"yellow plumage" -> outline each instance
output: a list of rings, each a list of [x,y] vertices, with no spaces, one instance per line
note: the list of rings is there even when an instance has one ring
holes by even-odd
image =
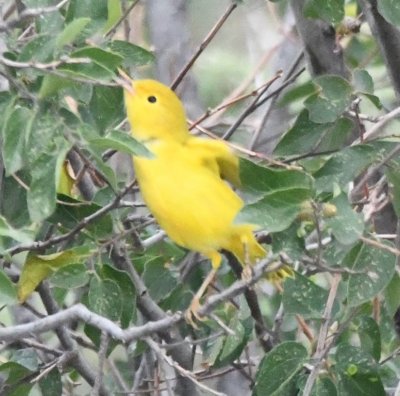
[[[134,157],[134,165],[137,178],[144,201],[160,225],[174,242],[183,247],[203,254],[211,260],[215,272],[221,262],[220,250],[224,249],[232,252],[243,265],[253,264],[258,259],[265,256],[266,252],[256,240],[253,234],[255,226],[251,224],[237,224],[233,221],[243,206],[242,200],[224,179],[235,185],[239,185],[238,159],[231,151],[225,142],[199,138],[190,135],[187,127],[185,113],[181,102],[169,88],[159,82],[151,80],[139,80],[131,82],[131,89],[125,89],[125,103],[133,137],[142,142],[153,154],[152,158]]]

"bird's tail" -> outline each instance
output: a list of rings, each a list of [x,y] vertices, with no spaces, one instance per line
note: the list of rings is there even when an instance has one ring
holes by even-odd
[[[263,258],[267,255],[267,251],[258,243],[253,233],[254,227],[250,225],[240,225],[235,227],[235,232],[232,234],[230,242],[226,249],[232,252],[242,265],[243,266],[249,265],[254,265],[258,260]],[[293,276],[293,269],[286,265],[281,267],[277,270],[266,274],[267,279],[273,282],[278,282],[284,279],[284,278]]]

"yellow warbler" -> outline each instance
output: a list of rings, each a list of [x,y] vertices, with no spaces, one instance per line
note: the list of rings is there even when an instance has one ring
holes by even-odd
[[[144,201],[159,224],[173,241],[183,247],[201,253],[211,260],[212,270],[194,298],[189,311],[189,322],[192,315],[196,316],[200,298],[213,278],[223,259],[219,251],[223,249],[232,252],[243,266],[254,263],[257,259],[264,257],[266,252],[252,234],[256,226],[252,224],[236,224],[234,220],[244,203],[224,179],[235,185],[239,185],[238,159],[225,142],[191,136],[188,130],[183,105],[174,92],[164,85],[154,80],[132,80],[125,89],[125,104],[133,137],[143,143],[153,154],[153,158],[134,157],[135,172]],[[287,270],[281,269],[274,276],[283,277],[287,274]]]

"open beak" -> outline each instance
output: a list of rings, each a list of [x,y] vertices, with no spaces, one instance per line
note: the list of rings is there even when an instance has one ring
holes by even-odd
[[[118,68],[119,77],[115,77],[114,79],[118,85],[120,85],[123,89],[131,94],[135,94],[132,84],[133,81],[122,69]]]

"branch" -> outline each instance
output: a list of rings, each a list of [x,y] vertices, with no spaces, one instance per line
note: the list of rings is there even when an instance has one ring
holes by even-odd
[[[335,274],[332,282],[327,301],[323,315],[323,322],[321,326],[318,338],[316,351],[313,358],[317,360],[307,379],[302,396],[309,396],[311,393],[314,384],[319,372],[322,361],[324,357],[329,350],[332,342],[327,345],[327,339],[330,321],[331,319],[331,314],[337,291],[341,278],[341,274]]]
[[[4,57],[0,55],[0,63],[6,66],[21,69],[32,68],[40,70],[53,70],[62,65],[67,64],[86,64],[91,63],[91,58],[71,58],[66,56],[59,59],[60,60],[56,60],[46,63],[35,62],[33,61],[25,62],[15,61]]]
[[[376,165],[369,168],[362,178],[358,181],[356,185],[352,190],[350,195],[352,200],[356,199],[357,195],[362,192],[368,181],[378,173],[381,168],[385,165],[392,159],[400,153],[400,145],[398,145],[392,150],[391,150],[389,154],[384,158]]]
[[[160,360],[163,360],[169,365],[178,371],[181,376],[183,376],[191,381],[198,387],[204,391],[217,396],[226,396],[225,393],[218,392],[203,384],[198,381],[195,376],[191,371],[185,369],[168,356],[166,354],[158,345],[158,344],[148,337],[146,336],[145,341],[148,345],[156,354]]]
[[[282,76],[282,71],[278,71],[274,77],[259,91],[255,97],[248,106],[244,109],[242,113],[231,127],[226,131],[222,137],[222,139],[227,140],[231,137],[234,132],[241,124],[246,117],[250,114],[257,108],[257,104],[262,96],[270,87],[274,82]]]
[[[66,233],[49,239],[44,241],[36,241],[31,243],[18,245],[6,250],[4,254],[0,256],[1,258],[5,255],[14,255],[21,252],[26,251],[34,251],[41,250],[60,243],[69,239],[73,237],[83,229],[85,228],[94,221],[104,215],[118,206],[122,198],[129,192],[136,182],[136,180],[133,180],[120,191],[116,196],[113,201],[101,208],[97,211],[86,217],[81,220],[73,229]]]
[[[370,128],[363,136],[364,142],[372,140],[379,137],[383,132],[383,128],[388,122],[397,117],[400,116],[400,107],[397,107],[385,115],[379,118],[379,121]],[[351,145],[352,146],[359,144],[360,144],[360,139],[356,139]]]
[[[136,0],[130,5],[119,19],[114,25],[104,36],[106,38],[115,33],[116,30],[119,26],[128,16],[133,9],[139,2],[141,0]]]
[[[90,393],[90,396],[96,396],[99,394],[99,390],[103,383],[104,371],[104,364],[106,359],[108,346],[109,344],[109,337],[107,333],[103,331],[101,332],[100,345],[98,355],[99,362],[98,367],[99,365],[98,370],[95,380],[94,385]]]
[[[374,247],[380,249],[385,250],[393,254],[398,257],[399,255],[400,257],[400,250],[397,249],[379,242],[372,239],[367,238],[362,236],[360,236],[359,239],[366,244]]]
[[[175,90],[181,82],[194,63],[211,41],[223,25],[229,16],[237,6],[237,3],[231,3],[227,9],[214,26],[204,39],[198,48],[195,53],[189,61],[178,74],[174,81],[172,82],[170,86],[172,90]]]
[[[183,314],[177,313],[157,321],[150,321],[142,326],[134,326],[126,329],[122,329],[112,321],[91,311],[82,304],[78,304],[71,307],[32,322],[19,325],[0,328],[0,339],[5,342],[13,342],[23,338],[42,333],[47,331],[54,330],[71,322],[78,320],[91,325],[99,329],[113,338],[119,340],[124,343],[131,342],[135,340],[169,328],[181,320]]]
[[[54,329],[64,350],[74,352],[76,353],[75,358],[70,361],[70,365],[92,386],[94,386],[96,375],[88,363],[78,350],[76,344],[65,327],[59,326]],[[43,282],[39,287],[39,292],[40,296],[48,314],[52,315],[60,311],[56,302],[50,292],[50,290],[46,282]],[[100,384],[99,391],[99,396],[106,396],[108,393],[103,384]]]
[[[206,316],[213,310],[221,303],[230,299],[242,293],[250,286],[254,284],[266,274],[266,273],[273,272],[280,268],[284,264],[277,261],[276,255],[272,257],[264,260],[259,263],[256,266],[252,267],[253,271],[253,276],[248,280],[240,280],[233,283],[230,287],[215,295],[209,297],[206,301],[201,307],[198,311],[199,316]]]
[[[0,33],[4,32],[17,26],[22,22],[30,18],[40,16],[47,13],[51,13],[57,11],[66,4],[69,0],[63,0],[54,6],[29,9],[26,9],[21,12],[17,18],[13,19],[8,22],[4,23],[0,23]]]

